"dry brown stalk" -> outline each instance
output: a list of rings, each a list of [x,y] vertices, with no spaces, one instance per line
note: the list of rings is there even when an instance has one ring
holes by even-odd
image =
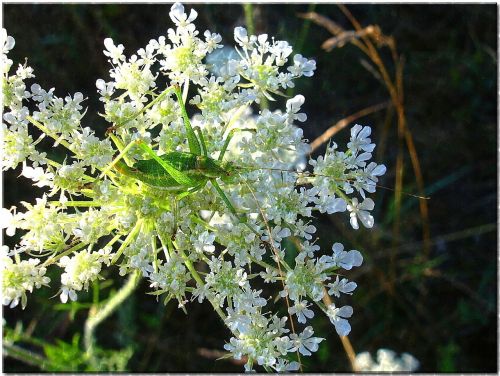
[[[313,12],[298,14],[303,18],[308,19],[330,31],[334,36],[323,43],[322,47],[328,51],[335,47],[340,48],[346,43],[351,43],[360,49],[369,59],[373,64],[366,63],[370,67],[369,71],[377,78],[382,81],[388,92],[393,106],[396,111],[396,119],[398,139],[398,153],[396,163],[395,192],[395,217],[393,227],[393,240],[395,247],[399,242],[401,205],[403,181],[404,161],[403,145],[405,144],[409,153],[420,195],[424,196],[424,182],[421,168],[411,132],[407,125],[404,106],[403,71],[403,59],[398,55],[395,41],[393,37],[384,35],[378,26],[371,26],[363,27],[343,4],[337,5],[353,26],[354,30],[346,30],[330,19],[317,13]],[[419,200],[422,223],[422,231],[424,260],[428,258],[430,251],[430,237],[428,208],[426,200]],[[395,69],[394,78],[388,71],[377,49],[385,46],[389,48]],[[395,254],[391,254],[389,276],[393,286],[395,278]],[[328,129],[323,135],[318,138],[323,140],[329,138],[338,131],[335,126]],[[319,145],[315,144],[313,143],[316,149]]]
[[[346,336],[341,336],[339,335],[342,344],[351,366],[352,371],[354,372],[358,372],[359,370],[357,369],[355,359],[356,355],[351,343],[348,337]],[[327,307],[331,305],[332,301],[328,293],[327,292],[325,287],[323,287],[324,292],[323,299],[322,297],[323,302]]]
[[[320,136],[313,141],[310,145],[311,147],[310,154],[312,153],[319,147],[326,142],[337,133],[355,120],[386,108],[390,105],[390,102],[381,102],[383,103],[376,104],[363,109],[340,120],[333,125],[329,128]]]

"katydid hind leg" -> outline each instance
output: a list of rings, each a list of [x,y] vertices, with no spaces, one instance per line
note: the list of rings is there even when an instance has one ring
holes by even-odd
[[[227,135],[222,148],[219,155],[218,160],[220,162],[222,161],[226,152],[230,142],[236,132],[248,131],[249,132],[256,132],[256,130],[255,129],[247,128],[237,129],[239,128],[235,128],[231,130],[230,130]]]
[[[210,180],[215,189],[231,213],[237,218],[239,222],[243,224],[248,228],[260,238],[261,234],[259,234],[257,230],[256,230],[247,222],[247,218],[245,216],[241,216],[237,213],[236,209],[215,179]]]
[[[203,154],[206,157],[208,157],[208,153],[206,145],[203,134],[200,127],[196,126],[194,129],[194,130],[198,135],[198,136],[201,146]]]

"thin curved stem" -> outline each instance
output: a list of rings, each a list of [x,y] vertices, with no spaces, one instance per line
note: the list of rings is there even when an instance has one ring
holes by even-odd
[[[139,270],[132,273],[127,281],[120,290],[109,299],[103,303],[100,304],[100,308],[93,306],[90,311],[85,325],[84,334],[84,344],[87,356],[89,356],[90,362],[95,366],[97,366],[94,351],[94,344],[95,342],[94,333],[97,327],[115,311],[124,300],[129,297],[136,288],[140,280],[141,273]]]

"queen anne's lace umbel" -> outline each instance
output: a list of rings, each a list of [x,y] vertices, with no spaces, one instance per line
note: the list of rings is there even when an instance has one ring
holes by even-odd
[[[297,124],[308,119],[300,110],[306,99],[300,94],[285,101],[283,109],[265,109],[254,115],[250,106],[278,99],[300,76],[312,77],[317,63],[293,52],[291,45],[265,35],[254,36],[241,27],[234,29],[235,49],[222,48],[220,35],[207,31],[200,35],[193,22],[198,14],[176,2],[169,13],[175,27],[127,58],[124,46],[107,37],[104,52],[112,66],[109,79],[98,79],[95,84],[103,106],[104,127],[116,125],[112,135],[100,139],[91,128],[82,125],[85,97],[80,93],[57,98],[54,88],[47,91],[33,82],[33,69],[20,64],[15,72],[7,55],[16,42],[2,31],[3,101],[5,107],[2,126],[2,170],[23,166],[22,175],[48,191],[33,204],[23,202],[24,211],[2,209],[2,226],[10,236],[21,232],[21,241],[14,249],[2,248],[3,305],[27,304],[27,293],[49,284],[46,268],[60,268],[60,294],[61,301],[74,300],[103,274],[103,269],[117,265],[122,276],[139,270],[156,295],[176,300],[183,309],[190,301],[209,301],[233,334],[224,347],[237,359],[245,357],[247,371],[258,365],[278,371],[296,370],[299,364],[288,360],[287,354],[297,352],[306,357],[317,350],[322,338],[315,337],[310,321],[318,311],[326,314],[340,335],[348,335],[353,308],[323,302],[326,293],[334,300],[345,294],[350,296],[358,285],[344,277],[344,271],[361,265],[363,258],[358,250],[346,250],[339,242],[324,253],[315,242],[316,227],[311,223],[315,213],[349,213],[352,228],[373,227],[373,200],[365,196],[375,191],[378,178],[385,173],[385,166],[370,162],[375,145],[370,140],[371,128],[354,125],[347,150],[342,153],[332,141],[323,156],[309,161],[314,173],[297,172],[298,165],[304,167],[309,146]],[[202,190],[174,202],[171,195],[107,167],[124,146],[137,139],[156,149],[159,155],[174,151],[189,151],[180,102],[172,95],[163,95],[158,83],[162,74],[170,84],[180,86],[192,117],[192,125],[201,129],[210,156],[216,159],[230,130],[246,129],[235,133],[224,158],[239,172],[221,187],[240,214],[240,221],[232,214],[209,182]],[[58,163],[36,148],[43,137],[53,138],[55,147],[66,148],[69,156]],[[280,291],[281,303],[289,302],[288,315],[278,314],[271,297],[263,294],[264,283],[273,283]],[[149,158],[138,148],[133,147],[125,158],[127,162]],[[32,129],[37,127],[43,134],[35,140]],[[30,258],[33,253],[43,255],[45,260]]]

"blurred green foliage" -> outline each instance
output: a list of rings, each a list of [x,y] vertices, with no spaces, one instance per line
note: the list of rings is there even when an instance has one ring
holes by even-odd
[[[356,352],[376,350],[383,347],[413,354],[421,363],[420,372],[497,372],[497,254],[496,243],[497,170],[497,9],[495,5],[349,5],[349,9],[363,25],[378,25],[386,35],[393,35],[404,60],[405,111],[423,170],[430,207],[431,251],[429,260],[422,257],[421,220],[416,199],[403,196],[400,242],[396,249],[396,284],[390,288],[387,283],[394,214],[393,192],[379,189],[376,196],[376,230],[352,232],[345,218],[319,216],[317,225],[322,249],[328,250],[334,240],[362,251],[366,263],[350,276],[359,286],[349,303],[355,308],[350,339]],[[105,36],[125,45],[129,55],[170,28],[169,4],[37,4],[3,4],[4,25],[17,44],[10,57],[21,64],[27,57],[42,88],[55,87],[59,97],[76,91],[84,92],[89,110],[83,122],[102,134],[107,127],[96,114],[101,110],[95,87],[96,78],[108,79],[108,65],[102,53]],[[171,302],[166,307],[151,296],[143,283],[134,296],[121,306],[115,315],[99,327],[97,335],[102,371],[163,372],[241,372],[242,366],[236,361],[220,360],[208,350],[221,350],[229,334],[208,305],[189,304],[187,316]],[[330,18],[348,30],[352,26],[334,4],[305,5],[253,4],[254,29],[299,46],[295,52],[316,59],[318,68],[313,79],[302,79],[294,91],[307,97],[304,109],[309,116],[303,132],[311,141],[340,119],[363,108],[387,100],[387,93],[378,80],[359,63],[365,57],[351,45],[327,53],[319,47],[331,35],[324,29],[297,17],[297,13],[313,10]],[[79,338],[89,305],[95,298],[91,292],[79,296],[80,301],[61,310],[55,288],[42,290],[31,296],[26,311],[5,309],[4,350],[7,342],[35,354],[35,359],[46,361],[45,366],[24,363],[9,355],[3,359],[6,372],[92,370],[85,360]],[[313,319],[317,334],[326,338],[316,356],[306,361],[305,370],[311,372],[349,371],[349,364],[334,329],[327,319],[318,315]],[[224,43],[231,43],[233,27],[246,23],[241,5],[196,5],[198,29],[221,33]],[[381,184],[394,187],[397,135],[389,108],[361,119],[357,122],[374,127],[374,142],[385,140],[385,153],[376,157],[389,168]],[[33,201],[41,192],[18,178],[20,170],[4,173],[4,207],[18,204],[20,200]],[[406,153],[403,191],[416,192],[415,179]],[[99,293],[106,295],[123,283],[116,275],[112,286],[101,284]],[[349,138],[346,129],[334,137],[338,144]],[[12,328],[26,328],[31,342]],[[392,69],[387,50],[383,61]],[[390,127],[383,133],[386,121]]]

